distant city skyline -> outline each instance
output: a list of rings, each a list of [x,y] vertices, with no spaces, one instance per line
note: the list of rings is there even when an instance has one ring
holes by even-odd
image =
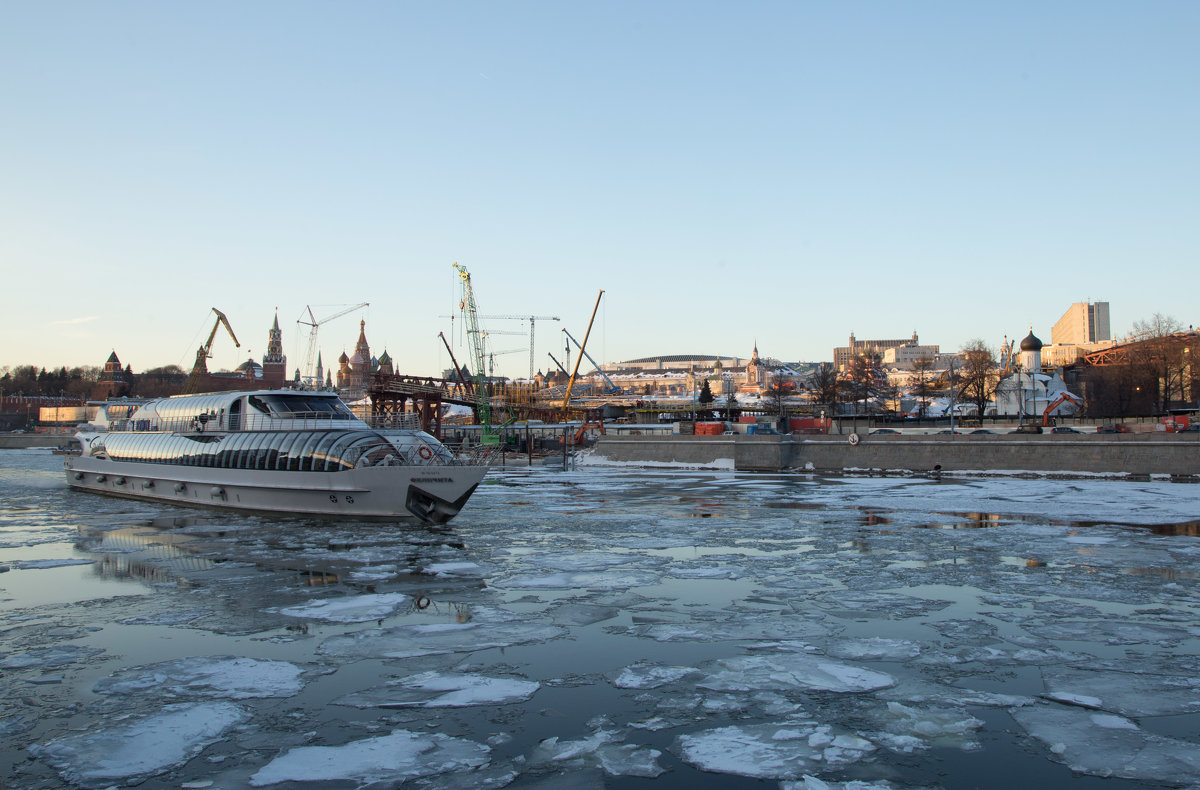
[[[210,367],[231,369],[265,350],[265,333],[277,308],[290,370],[302,365],[308,331],[295,324],[310,304],[318,314],[367,301],[371,306],[320,329],[325,366],[353,343],[362,318],[373,348],[390,352],[398,371],[432,376],[450,365],[438,331],[467,352],[455,314],[461,296],[454,261],[469,269],[483,314],[553,314],[563,321],[537,326],[536,367],[547,371],[562,348],[562,326],[581,340],[598,291],[605,291],[587,349],[602,364],[663,353],[746,356],[757,340],[761,354],[789,361],[823,361],[847,338],[921,337],[950,352],[977,338],[995,347],[1034,328],[1042,339],[1072,302],[1110,302],[1114,337],[1158,312],[1195,325],[1195,297],[1178,283],[1194,274],[1199,249],[1200,104],[1195,103],[1200,6],[1190,2],[828,5],[769,2],[744,6],[689,2],[534,5],[507,3],[329,5],[306,0],[244,4],[222,0],[201,5],[50,3],[7,4],[0,16],[0,251],[7,297],[0,315],[0,365],[101,365],[113,349],[137,370],[175,363],[188,370],[216,307],[227,314],[243,345],[218,337]],[[497,374],[527,376],[528,351],[496,356]],[[495,349],[519,349],[528,342],[514,334]],[[518,331],[519,322],[494,322],[491,330]]]

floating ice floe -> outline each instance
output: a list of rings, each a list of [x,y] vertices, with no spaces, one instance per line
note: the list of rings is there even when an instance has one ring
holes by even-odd
[[[473,623],[450,623],[416,624],[384,629],[372,629],[330,637],[320,645],[317,652],[328,656],[348,658],[403,658],[473,651],[546,641],[565,635],[566,629],[555,626],[515,622],[491,623]]]
[[[740,579],[745,575],[743,571],[735,567],[723,566],[690,566],[688,567],[674,567],[668,570],[668,575],[675,578],[688,579]]]
[[[292,617],[342,623],[356,623],[380,620],[390,616],[402,606],[408,605],[412,599],[407,595],[400,593],[386,593],[382,594],[365,594],[315,600],[305,604],[284,608],[268,610]]]
[[[831,657],[848,660],[873,660],[902,661],[914,658],[921,653],[921,646],[914,641],[877,637],[866,637],[837,640],[826,651]]]
[[[24,570],[39,569],[46,569],[80,565],[87,565],[94,564],[95,560],[89,559],[47,559],[43,560],[18,560],[11,563],[13,568]]]
[[[349,572],[349,579],[356,581],[380,581],[389,579],[395,576],[398,572],[398,567],[393,564],[386,564],[382,565],[371,565],[363,566]]]
[[[1048,690],[1042,697],[1067,704],[1088,708],[1100,709],[1134,717],[1188,714],[1200,712],[1200,678],[1147,673],[1084,669],[1065,667],[1047,667],[1042,673]]]
[[[759,655],[716,660],[701,668],[714,670],[695,683],[698,687],[722,691],[787,690],[803,689],[847,693],[874,691],[895,685],[896,681],[891,675],[810,655],[789,653],[773,655]]]
[[[812,722],[784,722],[777,724],[768,724],[724,727],[678,737],[674,747],[685,762],[703,770],[762,779],[795,780],[819,768],[838,768],[858,761],[875,750],[874,744],[854,734]]]
[[[469,771],[488,764],[490,750],[488,746],[464,739],[451,737],[436,733],[428,734],[395,729],[391,734],[356,741],[340,746],[311,746],[294,748],[276,758],[250,777],[250,785],[260,787],[285,782],[343,781],[363,783],[380,782],[397,782],[455,772]]]
[[[599,571],[608,568],[638,562],[646,562],[646,557],[635,554],[625,554],[613,552],[593,551],[586,551],[577,553],[563,554],[551,554],[538,558],[538,567],[566,571],[585,571],[592,570]]]
[[[1186,629],[1144,623],[1116,621],[1109,619],[1058,622],[1046,624],[1030,624],[1025,626],[1026,630],[1042,638],[1057,641],[1075,641],[1096,642],[1111,645],[1152,644],[1160,646],[1173,646],[1190,636]]]
[[[981,691],[937,684],[910,677],[901,680],[896,686],[880,691],[877,696],[883,699],[919,704],[926,704],[930,703],[949,706],[1016,707],[1035,704],[1037,700],[1033,697]]]
[[[852,780],[844,782],[827,782],[816,777],[808,775],[797,781],[784,781],[779,784],[779,790],[895,790],[896,786],[886,780],[872,781]]]
[[[664,666],[650,663],[638,662],[627,667],[612,681],[613,685],[619,688],[632,689],[647,689],[656,688],[682,679],[687,676],[698,672],[697,668],[684,666]]]
[[[868,733],[873,741],[897,752],[909,753],[934,747],[974,750],[981,747],[975,736],[976,731],[985,723],[960,708],[919,708],[907,706],[896,702],[889,702],[882,723],[886,730]]]
[[[425,573],[437,576],[479,576],[482,572],[482,568],[477,563],[464,561],[457,562],[447,562],[433,563],[424,567],[422,570]]]
[[[573,741],[560,741],[558,737],[552,737],[541,742],[534,750],[529,761],[534,765],[555,764],[559,769],[568,768],[575,770],[591,766],[598,767],[611,776],[633,776],[651,778],[661,775],[665,770],[657,762],[662,753],[656,749],[621,743],[618,732],[602,729],[587,738]]]
[[[589,604],[563,604],[552,609],[548,614],[550,619],[556,624],[565,625],[585,626],[611,619],[621,613],[621,609],[613,606],[604,606]]]
[[[192,609],[131,617],[119,621],[125,625],[160,625],[169,626],[184,625],[193,621],[213,614],[213,610],[205,608]]]
[[[1195,743],[1145,732],[1134,722],[1118,715],[1075,708],[1063,708],[1038,705],[1013,711],[1014,718],[1029,734],[1047,746],[1054,760],[1068,766],[1071,770],[1095,776],[1125,778],[1177,786],[1200,784],[1200,750]]]
[[[625,633],[648,638],[661,642],[696,641],[788,640],[800,640],[826,636],[829,630],[821,624],[796,618],[782,618],[776,615],[757,618],[748,616],[736,621],[716,621],[694,620],[688,623],[651,623],[634,625],[621,630]]]
[[[0,668],[9,669],[20,669],[37,667],[42,668],[62,666],[87,660],[105,652],[103,648],[92,648],[75,645],[60,645],[52,647],[35,649],[24,653],[6,655],[0,661]]]
[[[237,657],[191,657],[149,665],[122,669],[96,683],[92,691],[99,694],[116,695],[151,693],[172,697],[193,697],[243,699],[292,696],[304,688],[300,668],[290,662]]]
[[[656,584],[661,580],[658,574],[642,571],[627,570],[625,571],[567,571],[541,575],[516,575],[490,581],[492,586],[501,589],[526,589],[615,590]]]
[[[107,787],[115,781],[135,784],[187,762],[209,745],[222,739],[225,732],[248,718],[248,714],[235,704],[226,702],[168,704],[159,713],[97,731],[60,738],[43,745],[30,746],[29,753],[54,767],[66,781],[91,788]]]
[[[445,673],[430,671],[388,682],[385,687],[359,691],[336,700],[334,704],[360,708],[441,707],[460,707],[486,705],[505,705],[527,701],[540,687],[539,683],[513,679],[489,677],[477,674]]]
[[[19,715],[0,718],[0,739],[5,739],[32,729],[36,723],[36,719],[32,716]]]

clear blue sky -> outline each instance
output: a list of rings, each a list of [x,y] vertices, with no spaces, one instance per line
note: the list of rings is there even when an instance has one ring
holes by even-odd
[[[993,345],[1033,330],[1048,343],[1051,326],[1073,301],[1110,301],[1114,333],[1158,312],[1197,324],[1197,258],[1200,251],[1200,5],[1195,2],[832,3],[553,2],[9,2],[0,3],[0,261],[3,265],[0,364],[99,365],[112,349],[136,370],[177,362],[187,368],[218,307],[228,315],[244,347],[217,337],[213,368],[261,357],[276,307],[291,369],[302,363],[307,341],[295,323],[310,303],[319,317],[361,301],[372,305],[321,329],[325,362],[353,346],[361,316],[376,355],[387,349],[403,372],[435,374],[449,362],[439,339],[461,298],[455,260],[470,269],[481,313],[559,315],[564,322],[538,324],[537,367],[561,349],[561,325],[581,340],[597,293],[606,290],[588,348],[602,362],[671,353],[764,354],[790,361],[828,360],[852,331],[860,338],[909,336],[952,350],[977,337]],[[497,372],[521,376],[529,367],[526,352],[497,356]],[[495,351],[526,348],[528,337],[495,335]],[[523,323],[494,321],[491,330],[521,331]],[[466,362],[465,343],[456,328],[455,355]]]

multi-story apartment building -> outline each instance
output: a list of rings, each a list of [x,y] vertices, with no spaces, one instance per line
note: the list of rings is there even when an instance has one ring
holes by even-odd
[[[1059,320],[1053,326],[1051,332],[1051,345],[1083,345],[1100,343],[1112,340],[1110,328],[1109,302],[1080,302],[1072,304]]]

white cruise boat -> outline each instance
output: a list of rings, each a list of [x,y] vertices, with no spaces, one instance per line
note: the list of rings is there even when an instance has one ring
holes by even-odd
[[[265,390],[186,395],[151,400],[103,403],[93,421],[82,425],[76,436],[80,452],[65,459],[67,482],[72,488],[116,496],[185,505],[267,513],[400,520],[439,524],[459,513],[484,476],[486,465],[458,460],[432,435],[417,429],[375,430],[356,417],[334,393],[281,390]]]

